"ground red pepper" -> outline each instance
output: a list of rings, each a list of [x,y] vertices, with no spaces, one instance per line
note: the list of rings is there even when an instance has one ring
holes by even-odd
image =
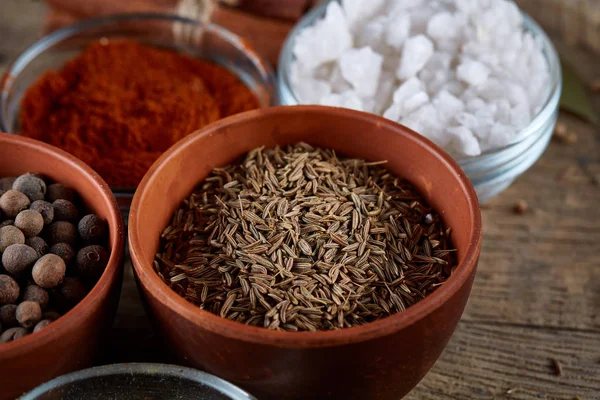
[[[22,101],[20,134],[52,144],[69,152],[90,165],[113,187],[135,187],[153,162],[173,144],[188,134],[218,119],[260,107],[257,98],[235,75],[220,66],[169,50],[154,48],[130,40],[93,44],[58,71],[49,71],[27,90]]]

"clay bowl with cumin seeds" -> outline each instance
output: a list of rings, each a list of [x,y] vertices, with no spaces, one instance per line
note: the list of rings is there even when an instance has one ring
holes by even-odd
[[[109,226],[109,247],[111,254],[105,271],[94,287],[79,304],[42,330],[12,342],[0,344],[0,400],[13,399],[40,384],[63,374],[90,366],[100,347],[101,341],[111,326],[117,308],[122,284],[125,237],[124,222],[115,198],[108,186],[90,167],[64,151],[38,141],[10,134],[0,133],[0,176],[15,176],[28,172],[36,172],[74,189],[88,209],[106,220]]]
[[[399,399],[415,387],[437,360],[453,333],[465,307],[475,274],[481,245],[481,217],[477,198],[472,185],[453,159],[424,137],[402,126],[377,116],[350,110],[315,106],[287,106],[252,111],[219,121],[187,137],[168,150],[149,170],[134,196],[129,221],[129,246],[140,291],[156,328],[183,362],[225,379],[247,390],[261,400],[280,399]],[[159,248],[159,236],[180,204],[214,168],[227,165],[255,147],[293,144],[304,141],[314,146],[334,149],[339,155],[374,161],[387,160],[386,169],[409,180],[452,230],[452,243],[456,250],[458,265],[446,282],[426,298],[403,312],[360,326],[325,332],[284,332],[249,326],[222,318],[199,308],[178,295],[165,284],[153,268],[153,260]]]

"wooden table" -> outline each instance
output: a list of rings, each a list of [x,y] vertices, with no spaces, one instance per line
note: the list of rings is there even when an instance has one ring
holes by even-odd
[[[449,345],[433,369],[407,398],[411,400],[448,399],[600,399],[600,131],[570,115],[561,115],[561,120],[577,133],[578,141],[573,146],[553,141],[542,158],[507,190],[483,207],[484,241],[478,273],[467,309]],[[120,306],[109,340],[110,351],[105,353],[103,363],[142,361],[167,362],[171,360],[154,337],[139,300],[130,265],[126,265],[126,274]],[[0,17],[0,71],[4,70],[7,61],[13,58],[37,37],[44,9],[41,3],[29,0],[2,0]],[[587,81],[600,78],[600,60],[592,54],[558,43],[559,51],[568,59],[577,60],[576,66]],[[530,208],[522,215],[513,214],[512,207],[518,199],[526,200]],[[600,111],[600,95],[594,98],[596,109]]]

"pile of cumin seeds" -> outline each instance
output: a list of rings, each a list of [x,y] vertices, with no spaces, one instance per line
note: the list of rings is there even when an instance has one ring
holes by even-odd
[[[250,325],[285,331],[311,331],[340,329],[368,323],[406,309],[430,294],[448,278],[455,263],[448,230],[436,212],[427,205],[410,183],[393,175],[382,166],[385,162],[371,162],[337,157],[333,151],[301,143],[284,148],[251,150],[241,162],[214,170],[182,204],[161,236],[160,250],[155,259],[154,268],[161,278],[182,297],[204,309],[222,317]]]

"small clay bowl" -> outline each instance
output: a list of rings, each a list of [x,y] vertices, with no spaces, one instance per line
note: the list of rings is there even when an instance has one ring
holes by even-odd
[[[150,169],[135,194],[129,220],[129,239],[130,251],[141,292],[159,331],[183,361],[227,380],[247,390],[261,400],[280,399],[399,399],[417,385],[437,360],[452,335],[464,309],[472,286],[481,245],[481,216],[477,198],[471,183],[453,159],[424,137],[402,126],[377,116],[349,110],[315,106],[286,106],[248,112],[219,121],[183,139],[163,155]],[[221,318],[186,301],[167,286],[153,270],[153,260],[158,249],[160,232],[167,226],[175,209],[214,168],[226,165],[255,147],[292,144],[300,141],[336,150],[337,154],[369,160],[388,160],[386,166],[390,171],[411,181],[424,197],[440,214],[452,231],[452,241],[457,250],[458,266],[447,282],[427,298],[405,311],[366,325],[336,331],[318,332],[283,332],[248,326]]]
[[[0,399],[12,399],[50,379],[90,365],[100,345],[100,340],[111,326],[118,304],[122,283],[124,242],[124,223],[115,198],[108,186],[95,172],[81,161],[58,149],[37,141],[10,134],[0,133],[0,176],[16,176],[26,172],[36,172],[74,189],[89,209],[109,222],[109,245],[111,254],[107,268],[95,286],[78,305],[41,331],[9,343],[0,344]]]

